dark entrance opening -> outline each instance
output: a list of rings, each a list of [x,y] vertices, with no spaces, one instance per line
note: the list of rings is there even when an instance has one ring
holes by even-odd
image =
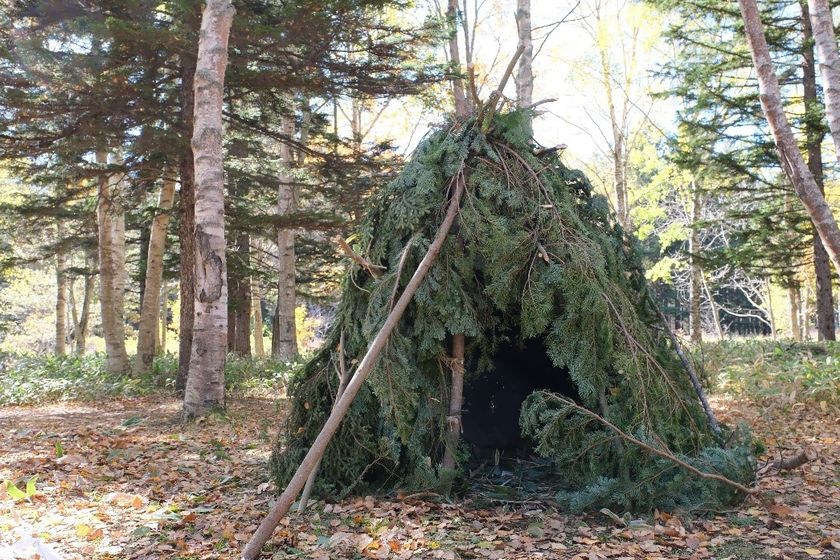
[[[521,435],[519,419],[523,402],[533,391],[544,390],[558,393],[578,401],[579,396],[566,368],[556,368],[547,354],[543,339],[528,339],[523,343],[505,343],[499,347],[493,359],[493,369],[480,375],[469,376],[465,381],[462,417],[463,439],[471,448],[475,458],[492,456],[497,452],[508,457],[526,457],[532,453],[533,443]]]

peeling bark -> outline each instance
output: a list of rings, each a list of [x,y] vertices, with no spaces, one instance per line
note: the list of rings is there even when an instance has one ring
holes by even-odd
[[[834,26],[828,0],[808,0],[808,6],[814,43],[820,59],[820,67],[825,95],[826,114],[838,161],[840,163],[840,55],[838,55],[838,47],[834,32]]]
[[[202,19],[194,84],[195,97],[194,126],[192,141],[196,189],[195,212],[195,314],[189,372],[184,395],[183,414],[185,418],[200,416],[224,406],[224,368],[226,352],[227,318],[227,275],[225,257],[223,139],[222,110],[228,42],[234,11],[230,0],[207,0]]]
[[[840,271],[840,230],[830,208],[818,187],[799,150],[798,144],[783,109],[779,84],[775,73],[755,0],[738,0],[745,24],[745,29],[759,83],[761,104],[775,141],[782,166],[797,194],[802,201],[835,267]]]
[[[175,181],[168,178],[164,180],[159,197],[158,211],[151,223],[148,252],[146,261],[145,290],[141,306],[135,367],[136,372],[144,372],[151,369],[156,351],[156,346],[159,346],[158,339],[161,288],[163,281],[163,259],[165,251],[166,233],[175,193]]]
[[[115,212],[114,198],[117,184],[112,177],[103,176],[99,177],[98,188],[97,219],[99,244],[100,294],[101,319],[106,351],[106,367],[110,373],[123,373],[128,371],[129,367],[125,344],[125,334],[122,310],[122,298],[117,292],[122,284],[118,267],[124,268],[124,262],[119,261],[121,255],[125,255],[117,248],[118,241],[113,238],[119,234],[120,228],[115,225]],[[96,162],[101,165],[107,164],[109,159],[106,151],[96,150]]]
[[[822,149],[822,143],[826,133],[822,123],[823,108],[818,98],[813,38],[807,0],[799,0],[802,11],[803,45],[803,99],[808,114],[804,124],[806,137],[807,164],[821,193],[824,193],[824,183]],[[829,257],[817,231],[813,227],[813,244],[817,334],[819,340],[835,340],[835,321],[831,267]],[[806,313],[803,320],[807,338],[808,317]]]
[[[277,229],[278,264],[278,296],[272,335],[272,355],[278,359],[290,361],[298,355],[295,320],[296,297],[295,236],[295,229],[282,227]],[[294,155],[290,146],[283,143],[280,147],[280,157],[283,170],[279,178],[277,212],[278,217],[286,216],[297,211],[297,196],[292,169],[294,162]],[[291,138],[294,134],[294,122],[291,116],[284,116],[282,126],[284,135]]]
[[[517,24],[519,43],[524,49],[519,61],[515,79],[517,95],[517,106],[528,108],[533,105],[533,88],[534,84],[533,67],[533,53],[531,11],[531,0],[517,0],[516,20]]]

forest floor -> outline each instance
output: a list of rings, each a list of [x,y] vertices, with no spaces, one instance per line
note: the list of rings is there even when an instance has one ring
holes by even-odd
[[[273,499],[273,486],[267,478],[266,459],[284,412],[285,400],[233,398],[226,416],[214,416],[194,425],[178,422],[179,402],[172,398],[146,397],[84,404],[0,408],[0,480],[18,481],[20,491],[35,474],[35,495],[15,501],[5,488],[0,489],[0,558],[15,557],[11,545],[22,538],[42,544],[41,558],[81,559],[166,558],[235,558]],[[772,406],[722,399],[714,403],[723,422],[747,421],[769,449],[769,458],[807,447],[817,450],[818,458],[795,470],[763,473],[759,481],[761,492],[737,509],[710,517],[673,516],[663,513],[626,522],[602,512],[574,517],[557,511],[549,495],[542,499],[495,501],[475,493],[456,501],[387,497],[353,499],[337,504],[315,503],[305,515],[288,517],[275,534],[265,558],[412,558],[583,559],[688,558],[705,559],[811,558],[840,559],[840,411],[820,406]]]

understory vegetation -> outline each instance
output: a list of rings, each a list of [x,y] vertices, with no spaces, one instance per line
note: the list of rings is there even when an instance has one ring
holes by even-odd
[[[840,406],[840,343],[832,341],[812,342],[775,341],[764,339],[736,339],[703,344],[701,354],[707,381],[715,393],[757,400],[771,400],[784,404],[793,404],[797,402],[810,402],[822,407]]]
[[[5,353],[0,355],[0,406],[11,405],[32,405],[63,401],[94,401],[105,397],[124,398],[143,396],[158,392],[172,394],[177,373],[177,356],[170,354],[156,357],[152,369],[145,373],[130,375],[108,373],[104,354],[98,353],[81,356],[69,355],[65,356]],[[291,375],[299,366],[298,362],[291,363],[269,358],[242,357],[231,354],[226,361],[225,372],[225,381],[228,392],[250,394],[257,393],[276,394],[285,384]]]

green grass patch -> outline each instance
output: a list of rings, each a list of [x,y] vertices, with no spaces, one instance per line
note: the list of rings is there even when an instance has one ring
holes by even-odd
[[[796,402],[815,402],[833,406],[840,405],[840,342],[809,342],[777,341],[757,339],[741,339],[703,344],[701,351],[707,381],[715,392],[742,398],[749,398],[757,400],[773,399],[792,404]]]
[[[172,354],[156,357],[151,371],[140,374],[113,374],[106,371],[104,354],[56,356],[47,355],[0,353],[0,405],[27,405],[61,401],[88,401],[109,397],[114,398],[142,396],[153,393],[173,393],[177,369],[177,356]],[[226,361],[225,380],[228,391],[240,393],[275,391],[284,385],[292,373],[299,367],[299,363],[286,363],[271,359],[244,358],[230,355]]]

